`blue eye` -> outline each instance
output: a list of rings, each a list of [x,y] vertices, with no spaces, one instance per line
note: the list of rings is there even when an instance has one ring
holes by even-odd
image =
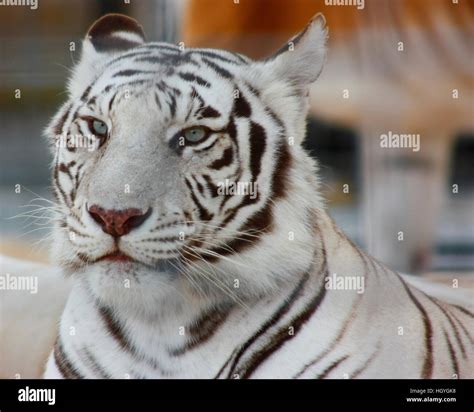
[[[203,127],[190,127],[192,128],[185,129],[183,133],[184,136],[187,141],[192,142],[198,142],[204,138],[207,134],[207,130]]]
[[[97,119],[90,119],[89,125],[89,129],[90,127],[92,133],[96,135],[98,137],[106,137],[108,133],[108,128],[105,122],[102,121]]]

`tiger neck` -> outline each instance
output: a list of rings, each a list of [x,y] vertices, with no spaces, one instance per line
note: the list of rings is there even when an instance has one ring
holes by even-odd
[[[276,334],[272,339],[291,339],[308,320],[321,307],[333,306],[335,294],[327,293],[325,286],[325,278],[330,272],[330,260],[340,246],[341,237],[331,219],[324,212],[318,213],[314,224],[312,256],[304,269],[292,272],[292,281],[282,281],[279,288],[273,288],[266,294],[247,299],[244,305],[233,301],[223,294],[222,299],[212,301],[184,296],[178,293],[170,295],[161,301],[159,311],[147,312],[140,310],[129,310],[134,306],[106,305],[97,300],[87,287],[87,282],[77,281],[61,322],[60,340],[68,357],[81,360],[83,348],[94,348],[93,356],[97,359],[116,358],[115,365],[107,365],[109,370],[112,366],[114,377],[128,376],[135,377],[204,377],[221,377],[245,374],[246,357],[231,362],[232,367],[221,369],[234,355],[236,348],[264,344],[268,346],[267,337]],[[85,333],[72,337],[69,328],[72,323]],[[347,304],[353,299],[359,299],[360,295],[350,293],[343,299]],[[260,335],[262,326],[268,328],[267,333]],[[335,313],[326,308],[324,313]],[[81,367],[86,371],[86,364]]]
[[[133,288],[141,288],[140,282],[131,284],[130,290],[120,286],[121,294],[114,299],[103,299],[95,293],[89,279],[90,272],[84,272],[77,280],[73,295],[78,295],[77,304],[85,303],[94,308],[102,316],[136,321],[145,327],[149,324],[152,329],[159,323],[162,331],[168,328],[166,335],[176,330],[177,325],[185,326],[195,323],[197,318],[202,318],[219,313],[224,314],[218,317],[223,321],[226,314],[240,312],[244,314],[254,311],[260,301],[281,302],[281,297],[285,298],[304,276],[311,275],[315,284],[324,277],[323,268],[326,263],[326,247],[322,232],[326,232],[332,227],[331,220],[323,210],[310,210],[305,213],[306,221],[301,222],[300,228],[287,216],[287,224],[279,226],[255,251],[251,251],[241,259],[250,263],[245,266],[235,266],[236,271],[231,275],[236,279],[241,278],[240,288],[229,292],[229,288],[215,288],[211,295],[202,295],[188,282],[188,278],[184,277],[169,288],[167,293],[154,300],[146,300],[145,296],[153,296],[157,291],[150,287],[135,293]],[[248,276],[268,276],[267,282],[260,290],[256,289],[251,294],[245,284]],[[256,273],[263,255],[267,255],[265,264],[274,264],[267,273]],[[155,277],[167,277],[162,273],[149,273]],[[290,241],[286,236],[289,232],[293,236]],[[278,210],[276,210],[276,219],[278,219]],[[106,319],[106,323],[111,321]]]
[[[93,358],[102,360],[114,356],[116,364],[103,364],[108,371],[113,367],[115,377],[196,377],[216,377],[220,374],[231,374],[230,370],[220,370],[237,347],[251,341],[253,336],[258,336],[259,329],[279,312],[283,323],[285,311],[293,318],[299,305],[291,306],[293,300],[304,291],[304,296],[300,297],[302,305],[314,310],[314,305],[320,302],[324,293],[323,271],[325,264],[324,255],[322,251],[305,271],[294,275],[294,284],[285,283],[265,296],[249,299],[243,304],[235,302],[223,296],[219,302],[211,302],[204,300],[186,300],[182,297],[172,296],[162,306],[170,305],[167,310],[156,311],[157,317],[137,311],[132,312],[119,306],[112,307],[102,304],[91,294],[86,282],[77,281],[61,322],[60,342],[67,357],[81,363],[85,360],[81,351],[85,348],[91,348]],[[69,327],[73,323],[81,333],[71,336]],[[100,377],[98,369],[89,371],[95,377]],[[78,370],[87,370],[89,366],[86,361]],[[130,367],[129,360],[136,368]]]

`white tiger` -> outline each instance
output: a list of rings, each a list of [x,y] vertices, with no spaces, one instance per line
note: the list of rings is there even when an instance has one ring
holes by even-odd
[[[319,194],[316,164],[302,148],[308,104],[308,89],[322,71],[327,33],[323,16],[318,15],[282,49],[263,62],[225,51],[208,49],[182,49],[166,43],[146,43],[142,29],[134,20],[122,15],[106,15],[91,27],[84,41],[82,56],[69,83],[69,98],[52,121],[47,132],[54,149],[54,189],[62,211],[55,231],[54,258],[75,282],[60,323],[59,337],[47,365],[46,378],[474,378],[473,309],[468,304],[449,304],[422,292],[353,245],[329,218]],[[232,191],[234,182],[249,190]]]

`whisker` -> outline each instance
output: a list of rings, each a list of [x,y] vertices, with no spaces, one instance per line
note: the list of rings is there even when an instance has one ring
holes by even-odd
[[[229,296],[233,300],[244,308],[249,310],[249,308],[242,299],[235,295],[233,291],[230,288],[217,278],[208,277],[202,272],[202,268],[199,268],[199,274],[209,281],[223,292]],[[214,271],[214,275],[216,275],[214,269],[218,269],[219,271],[224,272],[218,268],[214,265],[204,259],[200,256],[194,253],[194,249],[188,246],[185,246],[189,253],[201,260],[207,265]],[[209,275],[209,272],[204,270],[205,273]]]
[[[197,282],[193,278],[191,271],[189,270],[185,267],[179,267],[179,268],[174,264],[171,261],[170,264],[187,278],[191,285],[201,296],[202,297],[206,299],[208,297],[207,296],[203,290]],[[187,261],[187,259],[178,251],[180,258]]]

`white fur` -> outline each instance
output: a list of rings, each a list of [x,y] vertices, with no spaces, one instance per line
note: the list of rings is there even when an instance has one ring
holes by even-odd
[[[67,195],[74,187],[74,182],[62,173],[58,182],[67,194],[64,202],[66,226],[82,233],[71,239],[67,230],[56,229],[55,258],[76,281],[61,321],[60,337],[68,357],[82,376],[101,377],[101,372],[87,362],[84,351],[91,351],[107,377],[204,378],[214,377],[228,358],[260,329],[287,299],[309,269],[309,280],[289,310],[257,340],[251,350],[244,353],[237,366],[242,366],[251,361],[251,355],[269,344],[268,340],[282,328],[287,328],[291,337],[274,353],[266,357],[249,376],[254,378],[315,377],[370,377],[411,378],[420,377],[426,356],[423,318],[397,275],[361,255],[339,231],[325,212],[315,175],[318,168],[301,147],[308,105],[307,88],[318,76],[324,63],[326,32],[323,19],[313,20],[292,50],[287,51],[267,61],[238,64],[218,62],[234,76],[233,83],[221,77],[205,63],[197,70],[191,63],[180,68],[212,80],[213,87],[197,87],[206,103],[219,110],[221,118],[200,120],[211,129],[223,128],[234,105],[232,90],[236,85],[252,107],[252,117],[266,130],[266,145],[258,180],[259,202],[240,208],[235,219],[201,246],[208,249],[240,236],[239,228],[268,202],[272,204],[272,229],[258,235],[260,240],[256,245],[209,263],[205,258],[186,268],[186,273],[176,276],[170,270],[150,269],[160,262],[167,251],[178,257],[178,244],[148,240],[153,237],[176,235],[177,231],[184,231],[187,239],[209,233],[210,227],[198,222],[197,211],[182,176],[200,173],[234,143],[224,133],[213,150],[201,155],[187,147],[179,158],[169,151],[168,144],[174,134],[196,121],[185,120],[186,114],[195,102],[189,99],[189,86],[164,67],[157,68],[150,63],[130,66],[130,58],[108,65],[114,57],[106,53],[99,56],[91,44],[85,42],[83,56],[70,83],[71,103],[78,114],[99,116],[77,98],[93,83],[89,93],[99,96],[97,102],[112,134],[105,149],[93,153],[56,150],[55,162],[82,164],[81,183],[74,199]],[[153,213],[143,225],[119,239],[122,250],[144,264],[100,262],[86,265],[78,256],[85,255],[92,261],[112,251],[113,241],[88,214],[86,205],[97,204],[109,209],[153,207]],[[199,314],[220,304],[234,304],[226,320],[216,330],[212,338],[179,356],[169,355],[171,350],[190,343],[190,331]],[[413,288],[412,294],[428,308],[434,326],[432,377],[452,378],[453,370],[445,338],[436,327],[448,324],[443,314],[423,295]],[[324,287],[324,275],[363,276],[366,286],[363,295],[351,290],[327,291],[319,307],[293,336],[290,330],[298,316]],[[282,198],[272,199],[272,181],[279,145],[292,139],[296,144],[290,147],[291,164],[286,191]],[[163,107],[158,111],[154,93],[156,74],[180,92],[174,117]],[[249,119],[236,118],[243,181],[251,179],[250,158]],[[131,355],[111,333],[98,311],[98,305],[108,306],[122,326],[122,332],[134,351]],[[459,365],[459,376],[472,377],[474,353],[468,343],[472,337],[462,335],[467,357]],[[146,71],[159,70],[140,77],[145,83],[127,87],[128,78],[114,77],[119,71],[139,68]],[[201,200],[214,215],[210,223],[217,226],[226,219],[215,200],[201,196]],[[217,179],[236,175],[237,168],[235,162],[212,175]],[[112,109],[108,111],[109,95],[104,90],[113,80],[116,95]],[[268,113],[268,107],[282,120],[285,130],[284,137]],[[46,377],[58,377],[57,365],[51,356]],[[173,232],[167,227],[156,231],[156,226],[176,221],[180,221]],[[456,314],[471,330],[472,320],[462,313]],[[238,59],[231,54],[214,50],[225,59]],[[228,210],[241,201],[235,196],[229,201]],[[68,130],[80,131],[81,124],[73,123]],[[249,85],[260,91],[259,97],[252,95]],[[186,210],[192,215],[193,222],[185,222]],[[308,364],[320,356],[319,361],[305,369]],[[131,193],[123,191],[125,185],[130,185]]]

